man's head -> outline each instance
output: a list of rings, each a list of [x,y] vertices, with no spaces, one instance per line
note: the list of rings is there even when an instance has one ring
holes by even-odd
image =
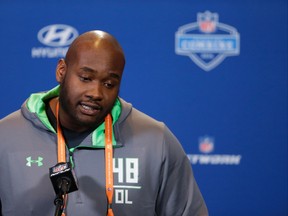
[[[60,121],[63,126],[71,130],[78,131],[82,131],[96,127],[103,122],[104,118],[111,110],[118,95],[123,71],[125,64],[125,58],[121,47],[115,38],[106,32],[100,31],[90,31],[79,36],[71,45],[64,59],[59,60],[56,71],[56,78],[60,85],[60,94],[59,98],[60,104]]]

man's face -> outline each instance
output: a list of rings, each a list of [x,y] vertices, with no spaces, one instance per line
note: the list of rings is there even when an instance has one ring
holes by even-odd
[[[58,68],[62,69],[60,64],[63,64],[64,76],[59,78],[61,89],[59,98],[62,110],[60,110],[60,121],[63,126],[71,130],[78,131],[82,131],[99,126],[103,121],[105,117],[111,110],[118,95],[119,91],[122,74],[124,67],[124,63],[123,56],[118,52],[109,51],[109,49],[101,49],[96,51],[93,49],[87,48],[79,51],[73,60],[66,64],[63,60],[58,63]]]

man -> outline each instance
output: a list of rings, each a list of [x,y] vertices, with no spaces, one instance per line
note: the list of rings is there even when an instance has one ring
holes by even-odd
[[[137,110],[118,96],[125,60],[124,54],[121,47],[113,36],[103,31],[90,31],[79,36],[71,45],[65,58],[59,61],[56,70],[56,78],[60,85],[46,92],[32,94],[19,110],[1,120],[0,125],[0,197],[3,216],[51,215],[55,212],[54,200],[56,196],[49,178],[49,168],[53,167],[56,163],[69,161],[72,165],[79,189],[65,196],[64,203],[60,209],[69,216],[102,216],[106,214],[120,216],[136,215],[141,216],[189,216],[208,215],[206,206],[193,175],[190,164],[181,146],[175,137],[164,124],[153,119]],[[66,143],[66,148],[61,154],[61,140]],[[109,143],[113,145],[109,152]],[[113,127],[109,125],[112,118]]]

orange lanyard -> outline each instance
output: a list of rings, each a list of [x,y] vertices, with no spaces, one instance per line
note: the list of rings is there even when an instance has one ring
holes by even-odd
[[[108,114],[105,119],[105,162],[106,182],[106,194],[108,202],[108,207],[107,216],[114,216],[112,209],[113,189],[113,154],[112,135],[112,119],[110,114]]]
[[[65,141],[60,124],[59,119],[59,102],[57,101],[56,107],[56,111],[57,129],[57,144],[58,144],[57,148],[58,154],[57,153],[58,158],[57,159],[58,163],[65,163],[66,161],[66,150]],[[61,216],[65,216],[65,210],[66,204],[68,197],[67,193],[64,197],[63,195],[64,204],[63,205],[63,212]]]
[[[58,163],[65,162],[66,162],[66,150],[65,141],[60,124],[59,119],[59,102],[57,102],[56,109],[57,128],[57,136],[58,150]]]
[[[113,183],[114,185],[113,178],[113,153],[112,132],[112,118],[110,114],[108,114],[105,118],[105,162],[106,184],[106,194],[108,203],[107,212],[107,216],[114,216],[114,214],[112,210],[113,190]],[[59,120],[59,102],[57,102],[56,109],[57,128],[58,158],[58,163],[65,162],[66,162],[66,148],[65,141],[61,128]],[[63,212],[63,216],[65,215]]]

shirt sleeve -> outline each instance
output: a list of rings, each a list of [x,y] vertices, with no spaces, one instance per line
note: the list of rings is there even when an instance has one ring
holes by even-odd
[[[208,211],[205,202],[199,189],[193,174],[192,168],[187,156],[178,140],[166,126],[164,134],[164,139],[162,157],[162,164],[160,176],[161,181],[160,184],[160,188],[157,199],[156,210],[156,214],[162,216],[162,215],[169,216],[208,216]]]

